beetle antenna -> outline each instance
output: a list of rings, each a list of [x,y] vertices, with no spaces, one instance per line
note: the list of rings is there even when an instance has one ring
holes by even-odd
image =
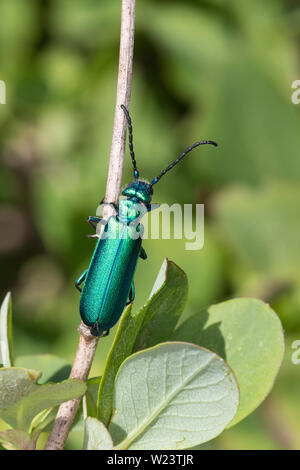
[[[139,172],[136,167],[136,163],[135,156],[133,148],[133,132],[131,120],[129,113],[126,107],[122,104],[121,107],[125,115],[127,121],[129,134],[129,148],[133,166],[134,171],[134,175],[135,179],[138,179],[139,175]]]
[[[160,173],[160,175],[154,178],[153,179],[151,183],[151,187],[159,181],[163,175],[174,167],[181,159],[185,157],[186,153],[187,154],[196,147],[200,145],[209,144],[216,146],[218,145],[216,142],[212,141],[199,141],[201,142],[196,142],[196,143],[189,147],[172,163],[165,169]]]

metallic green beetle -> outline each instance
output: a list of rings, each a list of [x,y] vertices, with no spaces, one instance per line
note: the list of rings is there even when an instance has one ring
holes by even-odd
[[[116,209],[116,215],[111,217],[106,221],[102,218],[90,216],[87,220],[96,230],[96,225],[100,223],[106,225],[96,245],[89,267],[78,279],[75,284],[76,288],[81,292],[80,305],[80,312],[83,322],[90,327],[91,333],[95,336],[103,336],[108,334],[110,329],[119,319],[125,306],[134,300],[134,288],[133,279],[139,256],[145,260],[147,256],[142,246],[143,227],[140,222],[141,216],[159,206],[151,203],[153,192],[153,185],[157,183],[164,174],[172,168],[189,152],[194,148],[203,144],[218,145],[212,141],[198,141],[184,152],[171,164],[149,183],[139,178],[139,173],[137,169],[133,147],[133,141],[131,119],[125,106],[121,105],[127,120],[129,132],[129,147],[133,165],[134,181],[127,185],[121,194],[126,198],[119,201],[119,208],[111,203],[102,200],[101,204],[110,204]],[[79,287],[84,282],[83,290]]]

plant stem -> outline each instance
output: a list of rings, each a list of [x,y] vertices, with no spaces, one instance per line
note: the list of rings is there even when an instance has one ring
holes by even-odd
[[[123,103],[128,109],[130,98],[131,90],[134,37],[135,0],[122,0],[121,28],[118,78],[117,87],[116,103],[112,141],[108,174],[105,198],[106,202],[111,202],[118,203],[121,185],[124,155],[126,130],[126,122],[124,114],[120,107]],[[88,377],[95,353],[99,338],[92,336],[88,327],[87,328],[82,322],[78,329],[80,335],[78,348],[71,372],[70,378],[76,378],[86,382]],[[62,450],[70,430],[78,408],[81,398],[78,398],[64,403],[60,405],[53,427],[44,450]],[[105,218],[109,217],[113,212],[113,208],[105,204],[103,213]]]

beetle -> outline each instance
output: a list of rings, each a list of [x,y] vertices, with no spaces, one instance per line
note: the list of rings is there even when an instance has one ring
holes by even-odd
[[[146,259],[147,255],[142,246],[143,227],[139,220],[146,213],[160,206],[156,204],[151,204],[153,193],[153,186],[188,153],[199,145],[207,144],[218,145],[213,141],[200,141],[187,148],[180,156],[149,183],[149,182],[139,178],[133,147],[133,133],[131,119],[128,111],[125,106],[121,105],[127,121],[130,156],[132,160],[134,180],[126,186],[122,193],[125,198],[119,201],[119,206],[102,200],[100,204],[108,204],[114,207],[116,214],[105,220],[99,217],[90,216],[87,220],[95,230],[98,222],[105,226],[97,243],[89,266],[74,284],[81,293],[80,302],[80,314],[83,321],[90,329],[92,335],[100,337],[108,335],[110,330],[118,321],[123,311],[124,307],[133,301],[135,296],[133,279],[137,264],[138,258]],[[79,287],[83,284],[83,288]]]

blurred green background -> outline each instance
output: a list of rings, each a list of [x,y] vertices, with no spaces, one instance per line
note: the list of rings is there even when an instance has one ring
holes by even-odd
[[[136,293],[135,310],[147,299],[163,259],[167,256],[186,271],[191,285],[185,316],[194,313],[203,306],[236,296],[254,296],[268,301],[280,316],[286,335],[286,356],[272,393],[254,414],[207,446],[225,449],[300,449],[300,366],[292,363],[292,342],[300,337],[300,219],[299,215],[300,195],[300,107],[291,103],[292,82],[300,78],[299,58],[300,6],[297,0],[181,0],[137,0],[135,50],[131,105],[136,155],[141,175],[149,179],[154,177],[187,147],[199,139],[214,139],[220,144],[218,149],[203,147],[195,151],[155,187],[154,203],[205,203],[205,244],[201,251],[184,251],[185,240],[145,240],[148,261],[139,263],[135,279]],[[0,106],[1,160],[0,185],[0,211],[1,299],[9,289],[13,295],[15,355],[51,352],[72,361],[77,346],[79,317],[79,294],[74,288],[74,281],[87,266],[95,243],[84,235],[93,232],[85,220],[88,215],[94,215],[105,190],[115,102],[120,24],[120,0],[0,0],[0,79],[5,81],[7,89],[6,104]],[[112,334],[100,342],[91,375],[101,375],[105,356],[113,338]],[[131,162],[126,150],[123,184],[132,180]]]

